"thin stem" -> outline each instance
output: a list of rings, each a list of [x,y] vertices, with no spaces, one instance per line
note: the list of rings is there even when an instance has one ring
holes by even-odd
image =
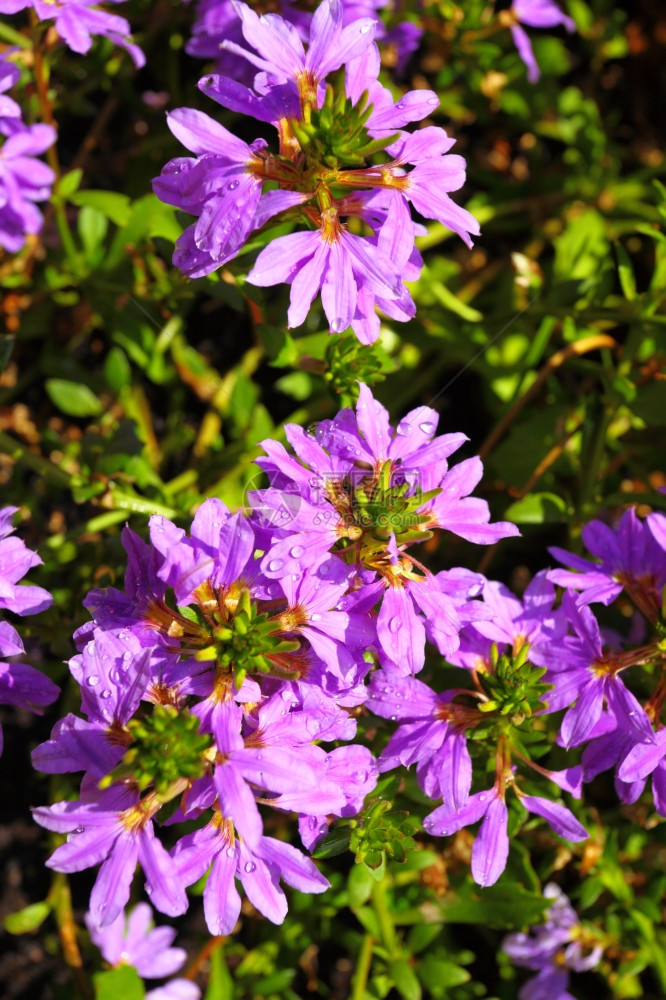
[[[60,486],[72,488],[80,483],[80,477],[71,475],[41,456],[33,452],[19,441],[4,432],[0,431],[0,451],[12,459],[21,463],[37,472],[46,479]]]
[[[349,1000],[364,1000],[366,986],[370,971],[374,945],[374,938],[369,934],[365,934],[359,954],[353,980],[352,992]]]
[[[89,982],[83,970],[83,963],[77,940],[77,929],[72,908],[70,888],[66,875],[55,872],[49,894],[49,901],[53,906],[53,911],[57,925],[64,958],[69,968],[73,980],[80,994],[88,1000],[92,1000],[94,994]]]
[[[395,928],[389,907],[386,892],[386,878],[373,884],[372,895],[373,907],[377,916],[381,932],[382,942],[390,954],[395,952],[397,942],[397,938]]]
[[[217,949],[221,947],[228,938],[225,936],[212,936],[204,945],[199,952],[188,966],[182,975],[185,979],[194,980],[199,973],[203,965]]]

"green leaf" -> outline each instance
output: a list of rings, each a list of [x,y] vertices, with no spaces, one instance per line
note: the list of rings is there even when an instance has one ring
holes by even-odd
[[[144,1000],[145,994],[144,985],[137,971],[132,966],[122,965],[117,968],[107,971],[94,974],[93,979],[95,991],[95,1000],[119,1000],[122,996],[122,1000]]]
[[[428,953],[420,960],[417,967],[419,975],[422,981],[432,994],[435,1000],[444,999],[448,988],[464,984],[470,980],[470,975],[468,971],[455,963]]]
[[[131,383],[131,366],[124,351],[119,346],[113,346],[109,351],[104,364],[104,374],[107,382],[110,388],[117,392]]]
[[[563,522],[566,518],[566,505],[562,498],[554,494],[545,492],[528,494],[511,505],[505,512],[505,518],[519,524],[535,524]]]
[[[348,879],[348,893],[349,907],[356,908],[362,905],[367,901],[371,894],[374,881],[374,873],[362,864],[355,864],[351,869]]]
[[[533,924],[543,922],[543,916],[550,904],[541,894],[529,892],[518,884],[509,884],[497,885],[483,889],[466,883],[455,895],[444,899],[438,904],[445,921],[453,923],[469,923],[499,929],[522,929]]]
[[[46,380],[45,385],[46,390],[53,403],[64,413],[70,416],[79,417],[95,416],[100,414],[103,408],[99,400],[89,387],[85,384],[66,380],[53,378]]]
[[[96,210],[119,226],[126,226],[132,214],[131,200],[128,196],[117,192],[94,190],[85,190],[74,193],[69,200],[80,207],[86,206]]]
[[[43,901],[28,906],[21,910],[7,915],[3,921],[3,926],[11,934],[18,935],[34,931],[38,929],[51,911],[51,907],[47,902]]]
[[[421,1000],[422,994],[421,987],[417,977],[411,965],[404,959],[399,959],[389,963],[389,972],[394,981],[396,989],[405,1000]]]
[[[85,251],[89,256],[93,255],[103,242],[108,230],[108,218],[96,209],[85,205],[78,214],[78,229]]]
[[[618,265],[618,274],[623,293],[628,301],[632,301],[636,299],[637,294],[636,283],[632,264],[628,254],[621,244],[617,243],[615,247]]]
[[[77,191],[84,172],[80,169],[76,169],[70,171],[62,176],[58,183],[55,191],[56,195],[62,199],[67,200]]]
[[[212,953],[210,957],[210,969],[208,986],[203,1000],[232,1000],[234,994],[233,985],[233,981],[223,954],[222,948],[216,948]]]

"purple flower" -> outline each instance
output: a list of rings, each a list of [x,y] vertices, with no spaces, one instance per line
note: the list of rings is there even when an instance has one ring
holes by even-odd
[[[236,3],[235,8],[242,22],[242,30],[246,41],[256,52],[251,52],[231,42],[224,42],[223,47],[244,57],[274,82],[294,84],[300,101],[317,100],[319,83],[331,72],[363,53],[372,43],[376,22],[369,18],[358,19],[343,27],[342,4],[337,0],[323,0],[315,11],[310,27],[309,45],[306,53],[297,29],[282,18],[271,14],[259,16],[244,3]]]
[[[575,1000],[567,991],[569,979],[568,970],[581,972],[593,969],[601,960],[603,949],[594,936],[582,928],[577,915],[566,896],[556,884],[548,882],[543,891],[544,898],[552,901],[545,924],[531,928],[530,933],[518,933],[507,935],[501,947],[511,958],[515,964],[538,972],[537,976],[527,981],[521,988],[519,995],[520,1000]]]
[[[576,605],[571,591],[567,591],[564,596],[562,606],[574,634],[540,643],[540,661],[549,668],[544,680],[555,687],[547,696],[550,712],[570,706],[562,722],[561,737],[566,747],[578,745],[588,738],[601,715],[605,701],[621,727],[636,742],[654,742],[654,737],[648,717],[632,693],[628,690],[620,676],[620,671],[631,664],[631,660],[623,661],[621,654],[604,649],[598,624],[589,607]]]
[[[292,286],[288,319],[289,328],[300,326],[305,320],[314,297],[321,288],[322,304],[332,333],[339,333],[351,326],[365,331],[369,309],[358,312],[359,296],[369,295],[373,304],[376,297],[386,300],[403,300],[406,293],[396,264],[377,246],[344,230],[339,222],[337,210],[333,206],[319,218],[321,227],[315,232],[301,232],[277,238],[262,251],[246,279],[253,284],[265,287],[285,281]],[[409,237],[409,223],[404,235]]]
[[[41,714],[41,709],[56,700],[61,689],[38,670],[24,663],[0,661],[0,704],[10,705]],[[0,657],[13,657],[24,654],[23,644],[15,629],[7,623],[0,621]],[[0,754],[3,748],[3,735],[0,727]]]
[[[282,924],[287,912],[287,900],[279,884],[280,878],[301,892],[316,893],[324,892],[330,884],[317,870],[314,864],[294,847],[270,837],[261,837],[253,848],[235,837],[231,822],[216,812],[212,821],[204,827],[182,838],[174,848],[173,858],[180,877],[187,886],[198,880],[210,868],[204,892],[204,913],[211,934],[231,934],[240,914],[241,902],[234,880],[239,879],[249,899],[258,910],[274,923]]]
[[[38,613],[51,605],[53,598],[45,589],[32,585],[18,585],[23,576],[33,567],[43,562],[38,555],[26,547],[22,540],[11,536],[14,530],[11,521],[18,508],[6,507],[0,510],[0,607],[21,616]],[[23,643],[18,633],[9,623],[0,621],[0,656],[11,658],[12,662],[0,662],[0,704],[6,704],[36,712],[53,702],[59,694],[59,688],[50,679],[34,668],[26,664],[13,661],[14,657],[22,655],[25,651]],[[0,728],[0,754],[3,746],[2,730]]]
[[[580,572],[558,569],[550,571],[549,579],[561,586],[583,591],[576,602],[580,605],[586,605],[597,601],[609,605],[624,589],[648,620],[656,621],[661,609],[661,592],[666,583],[666,549],[658,541],[663,515],[651,515],[649,520],[641,521],[631,507],[623,515],[615,530],[600,521],[593,520],[583,528],[582,539],[586,547],[599,562],[595,563],[559,548],[549,550],[557,560]]]
[[[154,979],[173,975],[185,962],[187,955],[184,949],[169,947],[176,936],[176,930],[168,926],[154,927],[151,907],[145,903],[138,903],[127,917],[123,910],[114,921],[101,928],[89,913],[85,918],[92,940],[100,950],[105,960],[112,966],[123,964],[132,965],[142,978]]]
[[[100,35],[107,38],[115,44],[125,48],[139,69],[145,64],[145,57],[140,49],[130,41],[131,28],[126,19],[93,5],[95,0],[0,0],[0,13],[13,14],[29,7],[33,8],[39,20],[50,20],[55,18],[55,29],[71,50],[85,55],[92,47],[92,35]],[[108,0],[115,3],[123,0]]]
[[[540,71],[534,55],[530,39],[520,24],[525,24],[531,27],[544,28],[562,25],[570,32],[575,31],[575,23],[571,18],[564,14],[554,0],[514,0],[508,12],[508,18],[514,42],[521,58],[527,67],[528,71],[528,79],[532,84],[540,79]]]
[[[71,834],[67,842],[55,850],[46,864],[55,870],[68,873],[81,871],[102,862],[90,899],[90,919],[100,927],[108,926],[117,919],[128,900],[137,861],[141,863],[146,875],[146,887],[156,908],[172,917],[184,913],[188,906],[186,893],[172,860],[155,835],[151,818],[161,803],[149,795],[142,802],[138,795],[122,786],[98,793],[96,802],[75,801],[63,802],[33,810],[34,819],[49,830]]]
[[[0,150],[0,245],[10,252],[16,252],[23,247],[26,235],[34,235],[40,231],[43,221],[42,215],[34,203],[50,198],[54,174],[51,168],[36,158],[55,142],[56,134],[51,126],[43,124],[26,126],[18,119],[11,117],[0,120],[0,131],[7,136]]]

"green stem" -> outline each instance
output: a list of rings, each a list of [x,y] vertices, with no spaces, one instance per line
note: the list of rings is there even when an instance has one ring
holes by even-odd
[[[17,45],[25,50],[33,48],[30,41],[26,36],[12,28],[7,24],[0,21],[0,38],[8,42],[13,45]]]
[[[80,477],[69,474],[40,455],[33,452],[26,446],[4,432],[0,432],[0,451],[15,461],[19,462],[37,472],[45,478],[56,484],[70,489],[80,484]]]
[[[372,959],[374,943],[374,938],[369,934],[365,934],[359,954],[353,979],[352,992],[349,1000],[364,1000],[366,986],[370,971]]]
[[[92,1000],[94,993],[83,970],[83,964],[77,941],[77,928],[73,913],[70,889],[66,875],[56,872],[53,877],[48,899],[52,905],[65,960],[68,966],[74,983],[79,995],[88,1000]]]
[[[373,905],[379,924],[383,943],[392,958],[396,949],[397,939],[395,928],[389,906],[386,891],[386,878],[373,884],[372,897]]]

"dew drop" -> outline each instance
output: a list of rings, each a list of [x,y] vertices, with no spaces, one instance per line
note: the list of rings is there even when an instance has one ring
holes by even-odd
[[[255,871],[256,869],[256,865],[253,861],[249,861],[245,864],[244,868],[246,873],[251,873]]]
[[[226,850],[227,856],[231,858],[236,856],[236,851],[235,847],[231,846]]]
[[[427,99],[426,103],[431,106],[438,106],[440,102],[438,98],[433,96]]]
[[[419,429],[425,434],[432,434],[435,428],[435,426],[432,422],[426,421],[419,424]]]
[[[86,679],[86,682],[89,687],[94,687],[98,684],[100,679],[97,675],[92,675]]]
[[[130,660],[132,655],[130,651],[125,651],[127,652],[123,653],[123,659],[125,660]]]
[[[125,632],[120,632],[118,636],[119,640],[125,640],[127,637]]]
[[[404,110],[405,106],[405,102],[403,101],[399,101],[395,106],[397,110]]]
[[[392,686],[387,685],[384,689],[384,693],[388,694],[392,694],[394,690]]]
[[[111,693],[112,693],[109,689],[105,689],[100,693],[100,697],[105,700],[111,697]]]
[[[346,328],[347,324],[345,323],[344,319],[340,318],[334,318],[330,325],[332,330],[338,333],[343,332]]]
[[[397,717],[396,715],[391,715],[390,717],[391,721],[396,721]]]
[[[271,572],[276,572],[281,569],[284,564],[284,559],[277,558],[270,561],[268,567]]]
[[[292,696],[291,691],[287,689],[286,689],[282,691],[281,696],[284,701],[290,701]]]
[[[301,576],[300,574],[292,574],[291,578],[293,582],[297,582],[300,580]]]
[[[328,833],[328,828],[327,824],[323,823],[319,828],[319,834],[324,835]]]
[[[314,613],[310,615],[310,621],[314,622],[318,622],[322,620],[322,615],[318,613]]]
[[[214,521],[213,523],[213,527],[215,528],[219,528],[220,526],[220,522],[218,521]]]
[[[308,822],[309,829],[314,830],[317,825],[317,818],[314,816],[310,816]]]
[[[360,783],[364,783],[367,779],[368,775],[367,771],[363,770],[358,770],[360,771],[355,772],[353,776],[354,780]]]
[[[228,185],[228,190],[233,191],[237,189],[239,185],[239,181],[236,179],[237,180],[232,180]]]
[[[398,616],[394,616],[389,620],[388,627],[390,632],[394,634],[398,632],[402,628],[403,622]]]
[[[406,421],[402,421],[398,426],[396,432],[400,436],[408,436],[411,429],[410,424]]]
[[[296,559],[300,558],[303,554],[305,550],[302,545],[296,545],[290,550],[290,554],[292,558]]]
[[[484,801],[485,801],[487,797],[485,793],[483,793],[479,795],[479,801],[483,802]]]
[[[359,28],[361,34],[364,35],[368,33],[371,29],[372,26],[369,24],[363,24],[365,25],[361,25],[360,30]]]
[[[77,834],[81,834],[85,832],[85,827],[81,825],[77,827],[76,828],[74,832]]]

